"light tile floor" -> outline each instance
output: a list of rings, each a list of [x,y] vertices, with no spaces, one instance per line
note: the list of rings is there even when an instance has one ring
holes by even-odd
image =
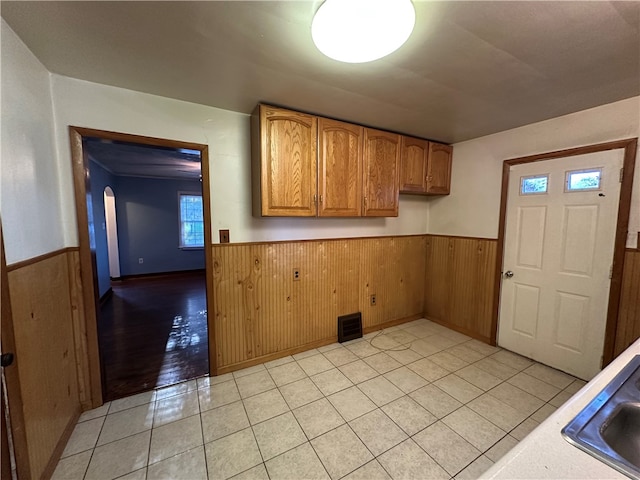
[[[381,331],[346,344],[333,344],[218,377],[206,377],[111,402],[81,415],[54,474],[54,479],[285,479],[471,479],[480,475],[581,387],[585,382],[497,347],[487,345],[424,319]]]

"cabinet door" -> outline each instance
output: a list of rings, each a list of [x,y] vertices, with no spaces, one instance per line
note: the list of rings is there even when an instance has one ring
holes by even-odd
[[[398,212],[400,139],[399,135],[371,129],[365,129],[364,166],[364,216],[397,216]]]
[[[261,212],[263,216],[316,216],[315,196],[316,192],[317,150],[317,120],[314,116],[272,107],[260,105],[261,164],[260,177],[261,187]]]
[[[432,194],[449,194],[450,190],[451,168],[452,150],[451,146],[430,142],[429,147],[429,156],[427,180],[427,193]]]
[[[427,191],[427,169],[429,150],[429,142],[426,140],[402,136],[400,179],[400,193],[412,193],[425,194]]]
[[[319,158],[319,216],[360,216],[362,201],[362,155],[363,127],[324,118],[319,118],[318,123],[320,153]]]

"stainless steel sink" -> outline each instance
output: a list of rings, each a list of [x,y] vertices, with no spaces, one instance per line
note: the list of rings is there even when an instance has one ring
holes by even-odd
[[[634,479],[640,479],[640,355],[636,355],[588,405],[562,430],[562,434],[569,442],[616,469]]]

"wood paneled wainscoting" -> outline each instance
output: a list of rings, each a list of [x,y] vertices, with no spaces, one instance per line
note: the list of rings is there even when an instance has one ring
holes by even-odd
[[[629,249],[625,250],[624,265],[619,312],[616,333],[614,352],[614,358],[640,337],[640,248],[636,249]]]
[[[426,252],[424,304],[424,317],[450,328],[491,344],[491,327],[492,323],[497,240],[491,239],[426,235]]]
[[[15,364],[7,369],[17,368],[15,377],[7,375],[7,380],[12,430],[25,440],[21,445],[16,444],[16,454],[18,461],[18,474],[23,478],[46,478],[51,475],[80,413],[82,406],[88,407],[90,403],[86,397],[88,379],[82,298],[82,287],[79,275],[78,249],[70,248],[60,250],[8,266],[7,271],[11,318],[3,320],[3,329],[7,322],[14,328],[8,345],[4,344],[6,338],[3,331],[3,347],[15,352]]]
[[[337,317],[361,311],[364,331],[368,332],[420,317],[423,313],[426,247],[426,237],[415,236],[362,238],[333,240],[294,241],[248,244],[217,244],[212,246],[213,254],[216,353],[218,374],[234,370],[337,341]],[[376,305],[371,306],[371,295],[376,295]],[[294,280],[294,270],[299,270],[299,280]]]

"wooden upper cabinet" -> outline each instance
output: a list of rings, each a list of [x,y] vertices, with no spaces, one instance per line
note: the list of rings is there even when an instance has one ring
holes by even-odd
[[[259,158],[260,210],[254,202],[254,211],[260,211],[262,216],[316,216],[316,204],[317,140],[317,117],[297,112],[259,104],[259,144],[260,152]],[[254,175],[256,175],[256,166],[254,162]],[[254,177],[254,183],[259,180]]]
[[[363,216],[398,216],[398,211],[400,143],[400,135],[366,128],[364,132],[364,181]]]
[[[427,194],[450,194],[452,151],[452,146],[429,142],[429,158],[427,176]]]
[[[429,141],[411,137],[403,136],[402,139],[400,167],[400,192],[405,193],[426,193],[427,189],[427,171],[429,151]]]
[[[334,217],[349,216],[360,216],[362,205],[362,158],[363,134],[364,128],[360,126],[319,117],[318,122],[319,166],[318,205],[318,215]]]
[[[401,162],[400,192],[404,193],[428,195],[444,195],[449,194],[450,190],[452,147],[450,146],[412,137],[402,136]]]

